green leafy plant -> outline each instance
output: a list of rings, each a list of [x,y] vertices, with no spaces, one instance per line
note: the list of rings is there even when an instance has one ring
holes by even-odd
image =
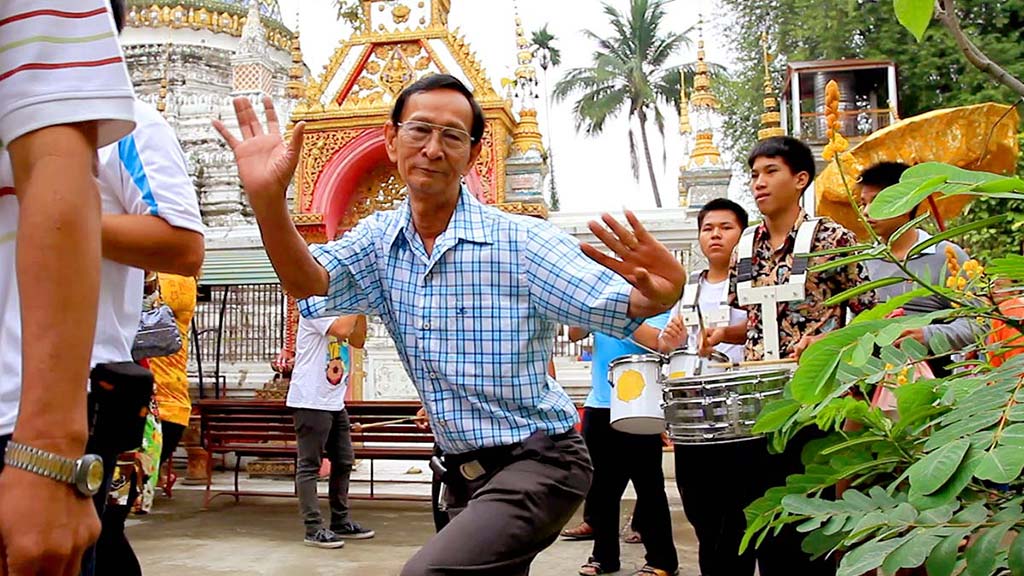
[[[829,433],[804,449],[805,472],[788,478],[785,486],[772,488],[745,510],[748,526],[742,547],[759,544],[769,534],[791,523],[807,535],[802,547],[816,557],[843,551],[838,576],[858,576],[876,569],[887,575],[904,568],[924,566],[930,575],[1024,575],[1024,480],[1024,355],[1013,356],[997,367],[988,358],[1012,348],[1014,343],[976,343],[971,349],[979,358],[962,362],[951,376],[939,378],[921,374],[913,367],[924,360],[949,354],[953,346],[940,334],[926,345],[901,335],[934,322],[964,317],[986,323],[997,319],[1016,329],[1024,329],[1021,319],[1005,315],[996,304],[1008,288],[1024,284],[1024,257],[1014,255],[992,261],[986,270],[975,261],[952,263],[945,284],[936,286],[914,275],[905,262],[893,254],[891,243],[874,236],[872,242],[849,248],[824,268],[877,257],[897,264],[919,287],[860,316],[850,325],[827,335],[807,349],[782,399],[766,406],[754,429],[769,436],[773,449],[781,450],[798,431],[813,426]],[[906,171],[898,184],[881,191],[869,209],[869,217],[879,219],[901,215],[931,195],[967,194],[1004,201],[1024,201],[1024,180],[926,162]],[[943,296],[953,307],[927,314],[885,318],[913,298],[925,295]],[[933,237],[929,245],[1002,222],[1004,214],[959,225]],[[878,387],[888,387],[896,398],[895,410],[884,411],[867,400]],[[893,280],[889,278],[856,288],[835,298],[846,299]],[[825,495],[839,483],[849,486],[838,500],[830,500]],[[906,231],[922,222],[918,217],[904,226]],[[924,244],[916,246],[906,258],[922,250]]]

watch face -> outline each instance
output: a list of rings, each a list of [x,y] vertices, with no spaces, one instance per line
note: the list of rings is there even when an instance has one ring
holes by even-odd
[[[103,480],[103,463],[101,458],[96,457],[87,464],[86,473],[86,484],[89,491],[94,494],[99,491]]]

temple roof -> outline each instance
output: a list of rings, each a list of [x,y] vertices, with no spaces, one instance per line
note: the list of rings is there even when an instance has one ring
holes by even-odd
[[[236,37],[240,36],[248,13],[254,2],[258,6],[269,43],[279,49],[288,50],[293,33],[284,25],[277,0],[127,0],[128,13],[127,26],[136,28],[159,27],[206,29],[216,33],[226,33]]]

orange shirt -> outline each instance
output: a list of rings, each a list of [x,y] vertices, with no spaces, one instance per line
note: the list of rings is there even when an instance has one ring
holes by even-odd
[[[191,400],[189,394],[189,384],[186,372],[189,342],[189,327],[196,308],[197,283],[195,278],[159,273],[161,300],[173,310],[183,344],[181,350],[170,356],[150,358],[149,362],[156,384],[156,397],[162,420],[185,426],[187,426],[191,409]]]
[[[1024,336],[1018,331],[999,319],[993,321],[993,330],[988,339],[989,347],[999,343],[1009,348],[1001,352],[992,354],[990,359],[993,366],[998,367],[1009,358],[1024,352]],[[1024,298],[1019,297],[1004,301],[999,306],[1000,312],[1007,317],[1016,318],[1024,318]]]

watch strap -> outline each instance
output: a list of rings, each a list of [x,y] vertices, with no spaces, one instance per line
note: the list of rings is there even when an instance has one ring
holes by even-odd
[[[26,471],[64,483],[75,484],[75,473],[77,460],[57,455],[37,448],[9,440],[3,457],[5,465]]]

